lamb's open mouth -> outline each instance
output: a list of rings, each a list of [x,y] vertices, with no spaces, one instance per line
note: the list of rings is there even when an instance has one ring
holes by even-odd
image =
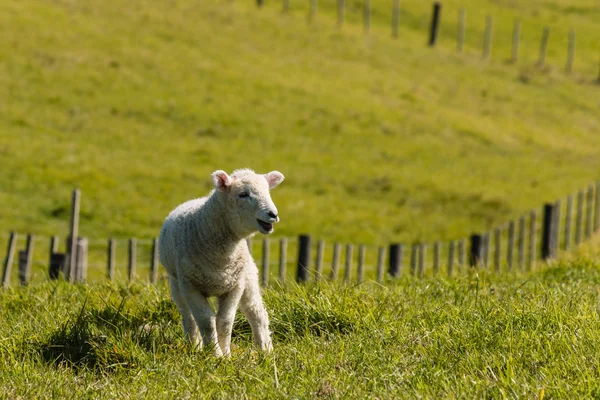
[[[273,224],[271,223],[265,222],[261,220],[257,219],[257,221],[260,227],[266,232],[270,232],[273,228]]]

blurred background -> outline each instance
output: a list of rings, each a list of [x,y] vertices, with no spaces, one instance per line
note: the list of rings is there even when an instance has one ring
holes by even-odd
[[[272,194],[281,216],[275,235],[293,237],[303,232],[325,240],[381,245],[394,241],[432,241],[457,239],[492,227],[588,185],[599,176],[600,135],[599,32],[600,11],[595,0],[566,1],[450,0],[441,3],[435,46],[430,45],[433,3],[410,1],[268,1],[196,1],[192,0],[107,2],[103,1],[32,0],[0,3],[0,225],[4,249],[9,230],[46,236],[67,236],[72,188],[82,189],[80,235],[104,242],[109,237],[150,239],[157,236],[165,216],[179,203],[211,191],[210,172],[247,167],[262,172],[279,169],[287,178]]]

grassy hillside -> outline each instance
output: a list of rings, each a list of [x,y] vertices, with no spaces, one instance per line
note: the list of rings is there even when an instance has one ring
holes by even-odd
[[[348,23],[341,32],[335,28],[334,2],[321,2],[317,22],[307,27],[305,7],[292,1],[292,13],[282,17],[279,2],[258,11],[252,2],[180,1],[163,2],[29,1],[0,3],[0,161],[2,169],[0,176],[0,229],[65,235],[71,188],[82,187],[82,235],[99,238],[110,236],[155,236],[165,215],[178,203],[209,191],[211,171],[247,166],[261,172],[279,168],[288,179],[272,194],[283,218],[277,233],[291,235],[306,231],[324,238],[369,243],[403,240],[455,238],[489,226],[576,189],[599,176],[600,137],[599,88],[593,81],[597,64],[598,12],[593,1],[579,1],[576,7],[565,1],[505,2],[470,1],[468,5],[467,52],[455,54],[453,36],[457,1],[444,2],[442,38],[438,49],[424,47],[430,4],[405,3],[400,40],[390,39],[385,1],[373,1],[374,19],[371,37],[363,37],[356,3],[349,4]],[[507,63],[510,32],[514,16],[523,17],[523,61],[514,66]],[[562,73],[566,33],[573,25],[579,34],[576,72],[570,77]],[[491,62],[480,60],[481,33],[487,12],[495,15],[495,45]],[[549,68],[534,68],[542,26],[552,26]]]
[[[0,397],[5,398],[238,398],[523,398],[595,398],[600,394],[598,318],[600,271],[597,264],[581,259],[526,276],[491,277],[481,274],[454,280],[402,280],[389,287],[374,286],[301,288],[265,290],[265,301],[270,314],[274,343],[274,354],[263,358],[252,350],[248,323],[241,317],[235,322],[232,359],[219,360],[188,348],[183,340],[177,311],[168,298],[166,286],[152,287],[135,285],[129,288],[109,285],[76,286],[63,283],[50,283],[0,292]]]

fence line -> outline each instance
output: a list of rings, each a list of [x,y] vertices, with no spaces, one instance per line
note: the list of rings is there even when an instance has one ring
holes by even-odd
[[[371,20],[373,15],[388,15],[391,27],[391,37],[395,39],[401,37],[400,30],[401,0],[393,0],[391,5],[384,11],[374,9],[371,0],[363,0],[361,9],[363,30],[365,35],[370,35],[372,30]],[[431,10],[431,16],[427,31],[427,44],[431,47],[435,47],[439,40],[441,32],[451,32],[452,30],[441,30],[443,18],[443,2],[435,1]],[[498,39],[496,43],[510,43],[510,53],[506,56],[514,65],[520,58],[519,51],[521,46],[523,23],[520,18],[515,18],[512,27],[512,33],[506,41]],[[483,29],[480,33],[483,45],[483,59],[487,60],[492,58],[493,43],[492,39],[494,30],[493,15],[486,15],[483,24]],[[562,69],[567,76],[573,72],[575,60],[576,36],[575,32],[572,28],[567,32],[565,58]],[[454,21],[456,25],[456,51],[464,54],[465,34],[467,27],[466,10],[462,6],[458,11],[458,18],[447,18]],[[539,45],[539,54],[536,64],[540,67],[545,67],[550,41],[550,27],[544,25]],[[346,7],[346,0],[337,0],[333,12],[337,15],[331,16],[338,28],[342,28],[346,22],[348,12],[359,9],[356,7]],[[308,0],[308,14],[307,19],[309,24],[316,21],[318,10],[318,0]],[[290,10],[290,0],[283,0],[283,8],[284,14],[288,14]],[[257,4],[259,8],[265,7],[263,1],[258,0]],[[600,82],[600,74],[596,77]]]
[[[486,269],[495,273],[532,270],[538,261],[550,262],[557,258],[559,249],[566,251],[592,237],[600,228],[600,181],[556,202],[544,204],[542,225],[537,223],[538,210],[533,210],[483,233],[473,233],[469,239],[469,259],[465,261],[466,239],[452,240],[446,242],[414,243],[409,246],[399,243],[392,243],[387,248],[380,246],[345,243],[343,256],[341,243],[327,243],[320,239],[313,250],[311,235],[301,235],[297,238],[265,238],[261,241],[249,241],[249,249],[260,261],[261,283],[266,286],[276,277],[283,285],[288,277],[288,253],[296,249],[298,253],[295,274],[297,282],[319,281],[328,277],[330,281],[338,281],[340,264],[344,255],[344,273],[342,281],[347,284],[372,280],[382,283],[406,275],[402,265],[409,265],[409,275],[419,278],[438,276],[445,264],[449,278],[466,269]],[[29,284],[32,277],[42,274],[56,280],[61,272],[65,279],[75,282],[85,282],[90,267],[101,277],[113,281],[118,276],[132,282],[146,275],[148,283],[155,283],[165,276],[159,276],[157,239],[98,239],[76,238],[74,265],[68,265],[71,255],[67,253],[58,253],[59,239],[55,236],[48,238],[33,234],[21,235],[14,232],[2,236],[9,238],[2,273],[2,286],[6,288],[10,283],[13,264],[18,262],[19,282],[23,285]],[[271,243],[279,242],[279,259],[270,254]],[[45,249],[47,244],[48,256],[43,262],[42,257],[34,258],[38,248]],[[262,248],[261,259],[254,247]],[[384,257],[387,252],[387,270]],[[16,247],[25,245],[22,251]]]

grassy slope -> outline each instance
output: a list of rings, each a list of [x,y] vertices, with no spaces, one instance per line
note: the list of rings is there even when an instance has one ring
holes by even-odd
[[[248,166],[260,171],[278,168],[289,177],[273,196],[282,213],[281,234],[313,233],[326,238],[378,243],[390,240],[434,240],[461,236],[503,220],[573,190],[598,176],[599,138],[598,87],[592,84],[598,51],[593,41],[599,16],[591,1],[581,1],[576,8],[565,2],[469,2],[468,54],[454,54],[453,23],[444,24],[440,49],[433,51],[423,45],[430,4],[407,4],[403,14],[402,40],[389,40],[388,16],[376,11],[372,37],[365,39],[359,23],[347,25],[341,34],[335,28],[333,4],[322,3],[317,23],[308,29],[302,8],[283,18],[276,3],[259,12],[249,3],[179,1],[166,3],[139,1],[123,3],[59,1],[3,2],[0,6],[0,27],[4,39],[0,45],[0,204],[0,229],[66,235],[70,189],[78,184],[83,190],[82,234],[94,237],[156,235],[164,216],[179,202],[208,192],[210,171]],[[537,54],[537,40],[543,24],[550,24],[558,39],[548,58],[555,66],[542,71],[531,66]],[[561,73],[565,33],[574,24],[579,31],[577,74],[568,78]],[[512,20],[517,15],[524,18],[523,62],[516,66],[505,64]],[[486,64],[478,58],[483,16],[490,11],[496,18],[494,61]],[[460,3],[448,0],[443,7],[449,21]],[[373,1],[374,10],[385,10],[383,1]],[[352,7],[348,12],[350,22],[359,15]]]
[[[402,280],[386,288],[368,285],[351,288],[336,287],[277,289],[266,290],[265,299],[271,317],[275,349],[272,355],[262,359],[251,348],[249,328],[241,316],[235,323],[233,355],[229,360],[218,360],[185,347],[177,313],[167,296],[165,287],[120,287],[107,285],[77,286],[50,283],[0,292],[0,397],[7,398],[302,398],[542,398],[583,398],[600,396],[598,351],[600,326],[598,312],[600,274],[598,265],[581,259],[526,276],[495,278],[483,275],[448,281],[420,281]]]

